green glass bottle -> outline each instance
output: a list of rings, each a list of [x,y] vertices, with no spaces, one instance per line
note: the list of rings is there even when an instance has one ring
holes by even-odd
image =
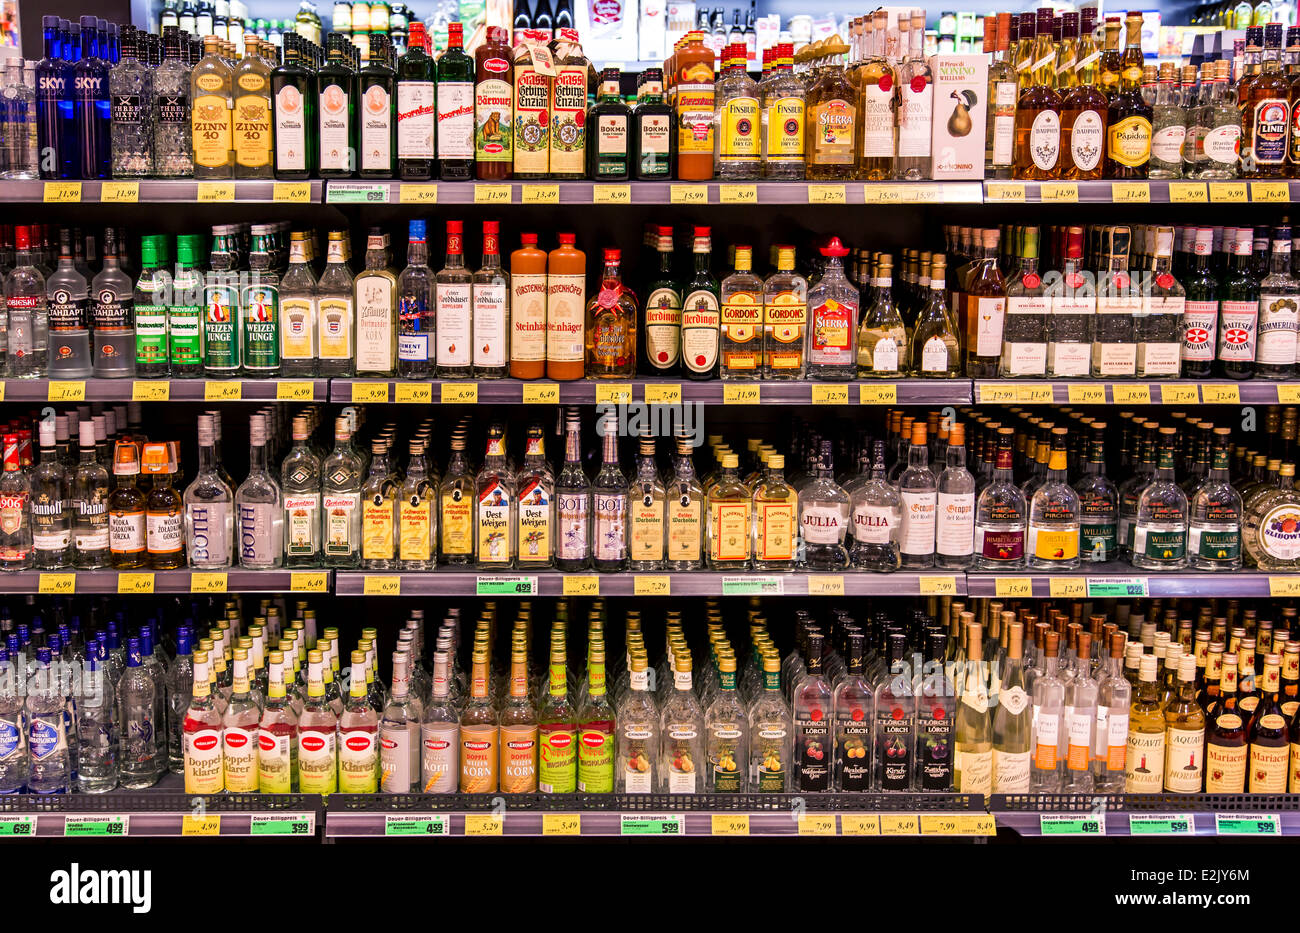
[[[205,281],[197,263],[202,237],[195,235],[178,236],[175,272],[173,279],[172,300],[168,307],[167,322],[171,375],[176,378],[201,377],[203,369],[202,303]]]
[[[1247,226],[1236,230],[1236,237],[1231,263],[1219,286],[1220,308],[1220,323],[1217,344],[1218,374],[1223,377],[1242,380],[1251,378],[1254,374],[1258,315],[1259,283],[1251,268],[1252,260],[1253,230]]]
[[[589,178],[600,181],[621,181],[630,178],[630,137],[631,111],[623,101],[620,92],[620,73],[618,68],[606,68],[601,73],[597,99],[588,116],[593,135],[587,150]]]
[[[283,62],[271,72],[275,132],[274,173],[276,178],[284,180],[308,179],[314,176],[318,129],[314,81],[303,40],[293,32],[284,36]]]
[[[269,225],[253,225],[248,280],[241,290],[240,317],[244,356],[244,372],[251,376],[276,376],[280,369],[280,314],[279,293],[280,275],[270,250],[272,231]]]
[[[1181,365],[1182,378],[1207,378],[1212,374],[1218,319],[1218,281],[1210,269],[1210,261],[1213,244],[1213,227],[1193,228],[1194,241],[1186,270],[1181,278],[1186,294],[1184,313],[1184,336]]]
[[[239,376],[241,362],[239,322],[238,258],[231,227],[215,227],[211,251],[209,255],[209,270],[205,278],[203,305],[204,371],[208,376]]]
[[[348,38],[332,32],[327,39],[327,62],[317,71],[315,84],[319,110],[319,175],[324,178],[350,178],[356,171],[357,131],[355,113],[355,74],[346,62]]]

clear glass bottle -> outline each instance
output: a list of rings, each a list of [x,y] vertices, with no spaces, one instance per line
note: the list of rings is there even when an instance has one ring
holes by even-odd
[[[90,326],[89,285],[86,277],[74,266],[71,229],[64,227],[60,229],[60,244],[58,265],[46,281],[48,320],[48,337],[53,347],[48,370],[51,377],[61,379],[83,379],[91,375],[92,365]]]
[[[912,425],[910,444],[907,448],[907,467],[900,475],[897,485],[901,506],[901,518],[899,538],[902,568],[910,569],[934,567],[937,500],[937,484],[935,474],[928,468],[928,448],[926,442],[926,424],[918,421]]]
[[[737,660],[733,653],[717,657],[717,690],[705,713],[706,751],[708,766],[704,789],[711,793],[744,793],[747,789],[747,775],[750,739],[748,716],[737,690]]]
[[[440,635],[439,648],[435,651],[430,703],[426,705],[420,727],[421,749],[421,779],[420,788],[423,793],[453,793],[458,785],[458,749],[459,715],[450,697],[451,663],[448,654],[448,646],[443,646]]]
[[[540,427],[532,426],[528,430],[524,460],[516,479],[516,494],[518,502],[516,513],[518,528],[515,536],[518,549],[518,567],[551,568],[555,558],[556,517],[555,512],[555,480],[545,456],[544,436]]]
[[[1276,484],[1272,489],[1264,488],[1257,499],[1248,499],[1242,539],[1248,558],[1258,569],[1268,571],[1289,571],[1300,568],[1300,534],[1294,529],[1294,516],[1300,507],[1300,493],[1295,488],[1295,464],[1288,462],[1280,465]]]
[[[430,467],[426,454],[426,440],[416,437],[409,442],[407,469],[398,497],[397,528],[397,566],[404,570],[432,570],[436,564],[438,476]]]
[[[475,565],[481,569],[507,569],[512,566],[516,548],[514,538],[517,522],[514,478],[506,455],[504,429],[500,424],[493,424],[488,431],[483,466],[475,480],[475,517],[474,521]]]
[[[616,572],[626,569],[628,561],[628,531],[627,524],[629,487],[627,478],[619,467],[617,417],[612,412],[603,417],[602,465],[591,485],[593,522],[592,531],[593,568],[603,572]]]
[[[392,569],[395,561],[397,527],[396,518],[399,483],[390,467],[388,438],[378,437],[371,442],[372,454],[366,478],[360,489],[361,514],[360,561],[362,567],[368,569]]]
[[[321,462],[309,443],[310,435],[307,417],[301,415],[294,418],[292,429],[293,446],[281,465],[280,473],[283,496],[285,543],[284,566],[294,568],[319,566],[321,559]]]
[[[1060,793],[1065,763],[1060,760],[1060,739],[1065,710],[1065,684],[1058,675],[1059,635],[1056,631],[1047,631],[1043,647],[1043,669],[1032,682],[1034,753],[1030,769],[1030,789],[1032,793]]]
[[[476,378],[496,379],[506,377],[509,366],[509,335],[510,317],[509,310],[510,278],[502,268],[499,240],[499,223],[495,221],[483,221],[483,245],[481,266],[473,275],[472,287],[473,373]]]
[[[998,674],[999,682],[996,708],[992,716],[992,793],[1028,793],[1030,786],[1030,765],[1033,748],[1033,712],[1030,698],[1026,690],[1025,661],[1023,654],[1023,623],[1016,621],[1013,613],[1003,613],[1002,625],[1007,634],[1007,651],[1004,664]]]
[[[762,166],[760,95],[759,85],[747,73],[744,47],[732,44],[725,48],[722,57],[723,69],[714,85],[715,130],[714,176],[723,180],[747,180],[760,178]]]
[[[983,658],[983,627],[973,619],[973,613],[961,613],[960,621],[966,636],[967,654],[964,669],[958,679],[961,685],[960,698],[957,705],[954,744],[954,790],[960,793],[992,794],[993,788],[994,732],[990,713],[989,680],[986,662]]]
[[[888,634],[885,673],[876,683],[874,736],[875,752],[872,757],[875,769],[874,788],[883,791],[906,791],[912,788],[916,741],[916,718],[917,702],[910,664],[904,660],[908,655],[906,635],[900,631]]]
[[[801,566],[813,570],[830,570],[846,568],[850,563],[845,541],[849,526],[850,508],[849,496],[834,480],[833,441],[823,440],[820,445],[811,480],[798,492],[799,522],[802,558]]]
[[[692,439],[678,436],[672,476],[666,487],[666,514],[667,536],[665,570],[681,571],[700,569],[703,565],[702,549],[705,537],[704,525],[706,513],[704,490],[696,474],[692,456]]]
[[[849,546],[850,564],[857,569],[886,572],[898,569],[901,561],[898,539],[901,527],[901,500],[898,490],[886,478],[885,455],[885,441],[877,440],[873,444],[870,474],[867,481],[853,488],[850,498],[850,509],[852,540]]]
[[[298,785],[303,793],[334,793],[337,789],[337,769],[338,719],[326,700],[323,669],[325,662],[320,650],[311,649],[307,654],[308,667],[306,699],[298,719],[298,752],[297,757]]]
[[[1048,351],[1047,328],[1050,299],[1046,295],[1047,287],[1039,270],[1039,228],[1035,226],[1019,227],[1018,255],[1019,267],[1006,283],[1006,316],[1003,331],[1001,370],[1004,377],[1042,377],[1046,375]]]
[[[913,9],[911,15],[910,41],[906,56],[898,66],[897,153],[894,164],[894,178],[901,180],[921,180],[929,177],[931,169],[931,127],[934,104],[934,82],[928,58],[924,53],[925,23],[925,11]]]
[[[39,461],[31,473],[28,504],[33,554],[33,566],[39,569],[56,569],[70,566],[72,562],[71,539],[71,519],[69,478],[55,446],[55,425],[52,420],[40,421],[38,434],[40,446]],[[12,509],[13,505],[6,501],[5,509]]]
[[[720,346],[721,352],[720,377],[724,380],[751,381],[760,379],[762,358],[764,282],[752,270],[752,247],[738,244],[734,249],[734,271],[722,280],[720,287],[721,315]]]
[[[1300,325],[1297,312],[1300,308],[1300,284],[1291,273],[1292,228],[1288,225],[1274,227],[1271,245],[1271,264],[1268,274],[1259,282],[1259,309],[1256,329],[1257,339],[1255,362],[1255,375],[1262,379],[1277,380],[1291,379],[1295,376],[1298,353],[1297,329]]]
[[[1080,558],[1088,562],[1106,562],[1118,558],[1118,489],[1106,474],[1105,436],[1107,423],[1094,420],[1089,426],[1086,459],[1082,466],[1082,474],[1073,485],[1079,504],[1080,538],[1079,546]]]
[[[806,94],[804,84],[793,72],[793,44],[779,42],[775,49],[775,60],[769,75],[758,85],[763,109],[762,172],[764,178],[780,180],[803,180],[805,173],[805,146],[804,131]]]
[[[108,509],[109,473],[96,458],[95,445],[95,424],[88,420],[79,423],[80,445],[79,460],[70,478],[71,490],[73,564],[80,569],[95,569],[107,566],[109,558]]]
[[[944,254],[932,254],[930,263],[928,285],[922,298],[923,304],[917,317],[909,343],[911,356],[909,369],[913,375],[925,378],[957,378],[962,373],[962,354],[959,336],[954,326],[954,316],[950,313],[946,299],[946,260]]]
[[[344,793],[373,793],[378,790],[379,764],[379,716],[368,702],[366,675],[367,660],[366,653],[358,650],[351,653],[351,664],[347,699],[339,716],[339,790]]]
[[[616,792],[624,794],[650,793],[659,787],[654,770],[659,761],[659,716],[653,693],[649,688],[649,674],[646,654],[643,649],[632,651],[628,660],[629,680],[628,689],[618,704],[616,716],[618,731],[616,742]]]
[[[1137,349],[1136,319],[1143,306],[1141,291],[1129,272],[1130,227],[1116,226],[1104,230],[1105,246],[1101,268],[1098,274],[1097,309],[1092,348],[1091,375],[1095,378],[1117,378],[1132,377],[1137,374]]]
[[[661,706],[659,727],[660,739],[660,755],[658,767],[659,792],[671,794],[696,794],[704,791],[705,733],[704,717],[692,686],[692,658],[684,646],[672,656],[671,685]]]
[[[249,474],[236,491],[234,499],[237,522],[239,566],[248,569],[272,569],[284,565],[284,519],[282,489],[269,471],[267,456],[268,430],[265,416],[258,414],[250,418]]]
[[[867,378],[897,378],[907,374],[909,362],[908,331],[893,301],[892,258],[889,254],[881,254],[877,262],[875,274],[871,282],[875,297],[858,327],[857,344],[857,366],[859,376]]]
[[[146,548],[150,567],[155,570],[177,569],[185,565],[182,495],[172,486],[172,477],[178,469],[167,444],[144,444],[142,450],[142,471],[151,477],[150,487],[146,495]]]
[[[1090,632],[1080,632],[1077,637],[1072,676],[1066,681],[1064,718],[1062,724],[1063,754],[1063,791],[1067,793],[1091,794],[1094,788],[1094,774],[1092,766],[1098,724],[1099,684],[1091,675],[1092,659],[1092,642]]]
[[[1182,154],[1186,131],[1186,108],[1180,98],[1177,86],[1177,64],[1172,62],[1161,62],[1159,68],[1159,83],[1151,117],[1151,136],[1149,170],[1148,177],[1154,179],[1176,179],[1182,177]]]
[[[1155,238],[1150,281],[1143,294],[1141,310],[1135,321],[1135,334],[1137,341],[1137,375],[1141,378],[1177,377],[1180,369],[1184,332],[1182,324],[1185,305],[1185,290],[1172,273],[1173,227],[1148,228],[1148,236]],[[1147,246],[1150,253],[1151,240],[1147,239]]]
[[[1134,567],[1151,570],[1178,570],[1187,565],[1188,504],[1186,495],[1176,482],[1175,471],[1176,429],[1172,427],[1160,427],[1159,457],[1153,479],[1142,491],[1138,499],[1134,541],[1131,560]]]
[[[810,287],[808,298],[809,317],[808,378],[813,380],[850,381],[858,374],[856,339],[860,295],[844,275],[842,259],[849,251],[836,236],[820,249],[821,254],[827,260],[820,279]]]
[[[965,427],[961,424],[954,424],[949,429],[945,466],[937,480],[936,541],[935,566],[950,569],[968,568],[973,561],[976,490],[975,479],[966,467]]]
[[[655,437],[646,434],[638,440],[638,456],[633,474],[630,480],[628,510],[629,562],[628,569],[635,571],[650,571],[663,568],[666,537],[665,517],[666,507],[666,487],[660,476],[655,459]]]
[[[331,230],[328,235],[326,265],[316,286],[317,321],[318,331],[316,345],[318,357],[316,368],[319,375],[326,377],[346,377],[354,374],[356,365],[355,355],[357,340],[353,277],[347,261],[348,235],[345,231]]]
[[[432,376],[436,349],[433,343],[434,322],[433,273],[427,263],[426,221],[412,220],[409,224],[407,252],[407,265],[397,277],[398,335],[397,375],[403,378],[417,379]]]
[[[1078,495],[1068,482],[1067,428],[1054,428],[1048,470],[1044,482],[1034,490],[1029,507],[1028,538],[1026,548],[1027,564],[1032,569],[1069,570],[1079,566],[1080,502]]]
[[[717,482],[707,489],[706,555],[709,568],[716,570],[742,570],[748,568],[750,559],[752,504],[749,491],[739,478],[739,457],[734,454],[725,454],[720,465],[721,473]]]
[[[319,333],[317,283],[308,254],[309,242],[307,233],[295,231],[290,234],[290,248],[288,268],[279,284],[280,320],[279,375],[286,377],[307,377],[316,375],[319,351],[317,340]],[[256,313],[253,307],[246,313]]]
[[[830,790],[833,768],[833,739],[830,726],[833,709],[833,698],[830,683],[823,670],[824,636],[816,631],[807,635],[804,673],[794,684],[791,691],[794,749],[795,756],[793,790],[797,792],[824,792]]]
[[[191,125],[191,72],[186,53],[182,50],[183,42],[177,27],[169,26],[163,28],[163,59],[154,72],[153,81],[154,99],[149,103],[154,109],[153,174],[160,177],[188,177],[194,174]]]
[[[321,543],[324,566],[345,569],[357,566],[360,558],[362,461],[360,455],[352,446],[350,419],[341,415],[335,422],[335,446],[322,463],[320,471],[321,509]]]
[[[1209,471],[1191,494],[1189,501],[1189,520],[1187,549],[1189,566],[1199,570],[1237,570],[1242,564],[1241,538],[1242,498],[1229,479],[1229,427],[1214,428],[1213,457]]]
[[[800,379],[805,375],[806,364],[808,281],[795,271],[795,249],[789,246],[778,246],[777,251],[777,268],[763,283],[763,328],[762,379],[766,381]]]
[[[438,377],[450,379],[468,378],[473,374],[472,355],[473,332],[472,273],[466,268],[464,257],[463,222],[449,220],[446,225],[446,251],[444,265],[435,275],[436,353],[431,350],[431,361],[436,355],[436,373]]]
[[[364,270],[353,279],[356,321],[356,375],[364,377],[390,377],[394,374],[397,360],[398,328],[396,275],[390,267],[387,245],[387,237],[379,227],[372,227],[367,238]]]
[[[127,641],[127,666],[117,687],[119,708],[118,717],[120,738],[119,755],[119,783],[126,789],[142,789],[154,785],[165,770],[165,750],[159,743],[160,725],[165,724],[165,712],[156,705],[159,694],[151,669],[142,663],[140,639],[132,637]]]
[[[797,555],[796,544],[800,500],[798,494],[787,482],[784,475],[785,457],[775,453],[767,458],[765,471],[753,490],[753,565],[755,569],[785,571],[794,570]],[[831,515],[838,521],[839,510],[836,504]]]

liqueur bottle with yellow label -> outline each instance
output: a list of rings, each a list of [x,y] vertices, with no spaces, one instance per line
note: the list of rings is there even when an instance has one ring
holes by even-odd
[[[234,71],[232,132],[236,178],[271,178],[273,174],[270,66],[259,42],[253,34],[245,34],[245,54]]]
[[[398,566],[404,570],[432,570],[435,564],[435,543],[437,539],[437,514],[435,510],[436,492],[438,485],[436,473],[431,473],[426,455],[426,441],[422,438],[410,441],[407,474],[401,488],[398,504]]]
[[[526,41],[515,49],[512,72],[513,94],[512,162],[514,179],[545,178],[549,169],[550,127],[549,118],[550,84],[555,72],[551,56],[544,43]]]
[[[753,564],[755,569],[764,570],[791,571],[795,568],[798,510],[798,493],[787,482],[784,475],[785,457],[779,454],[772,454],[767,459],[765,473],[755,489],[753,497]]]
[[[709,488],[707,495],[707,560],[710,570],[742,570],[748,567],[751,554],[751,516],[752,506],[750,494],[739,478],[739,457],[735,454],[724,454],[721,463],[721,473],[716,483]]]
[[[805,89],[803,83],[793,75],[793,45],[787,43],[776,46],[774,66],[759,86],[763,113],[762,172],[764,178],[786,180],[802,180],[805,176]]]
[[[1139,683],[1130,709],[1127,748],[1125,793],[1159,793],[1163,787],[1166,726],[1156,679],[1158,660],[1154,655],[1143,655],[1139,665]]]
[[[752,270],[752,247],[738,244],[734,249],[734,272],[722,280],[720,287],[721,297],[721,353],[720,376],[723,380],[752,381],[759,379],[763,340],[763,282]]]
[[[205,55],[195,66],[191,74],[191,125],[193,145],[194,177],[200,180],[234,178],[234,166],[231,127],[233,73],[221,53],[220,41],[212,35],[204,39]]]
[[[372,457],[368,476],[361,489],[361,566],[366,569],[390,569],[394,566],[396,533],[396,499],[398,487],[390,473],[388,442],[377,438],[372,444]]]
[[[746,72],[745,49],[743,45],[731,44],[723,52],[724,71],[717,81],[715,92],[716,124],[715,176],[720,179],[736,180],[755,179],[761,175],[761,118],[759,106],[759,86]]]
[[[665,515],[667,504],[667,491],[658,471],[655,459],[655,437],[643,435],[639,440],[639,455],[629,491],[629,569],[635,571],[651,571],[663,568],[665,545]]]
[[[1165,792],[1194,794],[1201,792],[1205,765],[1205,717],[1195,698],[1196,660],[1195,655],[1184,655],[1179,658],[1177,692],[1165,708],[1166,733],[1165,738],[1166,753],[1164,786]],[[1285,764],[1282,769],[1284,784],[1286,768]],[[1285,748],[1285,729],[1283,729],[1283,742]]]
[[[714,137],[714,96],[715,90],[714,51],[705,44],[703,32],[693,31],[687,34],[684,44],[673,54],[673,99],[678,137],[676,171],[676,177],[681,180],[709,180],[713,175]]]
[[[451,437],[451,453],[446,472],[439,487],[440,511],[440,550],[443,562],[453,565],[467,565],[474,560],[474,509],[475,479],[466,457],[466,429],[458,426]]]
[[[578,42],[578,32],[573,29],[562,29],[555,42],[555,75],[552,81],[549,112],[549,177],[557,179],[581,179],[586,177],[587,120],[587,75],[589,64]]]
[[[487,569],[505,569],[512,566],[514,552],[515,512],[514,481],[506,456],[504,428],[494,423],[488,430],[484,463],[475,480],[474,538],[476,567]]]
[[[806,177],[810,180],[845,180],[854,177],[857,151],[855,144],[857,91],[846,75],[842,58],[849,50],[836,36],[823,49],[829,56],[817,79],[809,87],[806,97],[806,124],[805,131],[807,166]]]
[[[1067,428],[1054,428],[1052,446],[1046,480],[1034,493],[1029,509],[1027,559],[1029,568],[1057,570],[1076,569],[1079,564],[1080,501],[1078,495],[1067,481]]]
[[[1141,47],[1142,13],[1130,13],[1126,19],[1126,44],[1118,88],[1110,97],[1107,120],[1106,176],[1118,179],[1146,179],[1148,175],[1151,146],[1152,107],[1145,101],[1141,87],[1144,56]]]

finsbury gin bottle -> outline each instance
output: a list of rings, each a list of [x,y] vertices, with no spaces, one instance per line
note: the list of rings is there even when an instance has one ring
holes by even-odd
[[[250,464],[248,477],[235,493],[237,520],[239,566],[250,569],[274,569],[283,564],[283,506],[280,486],[269,472],[267,464],[267,427],[264,415],[252,415],[250,426]]]

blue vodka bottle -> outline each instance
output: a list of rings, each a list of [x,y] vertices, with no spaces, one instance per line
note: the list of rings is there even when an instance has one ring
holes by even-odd
[[[87,179],[103,179],[111,177],[111,103],[109,95],[109,65],[101,55],[100,43],[102,38],[96,16],[81,16],[81,59],[73,66],[76,122],[80,145],[79,150],[81,177]]]
[[[40,178],[48,179],[64,179],[78,177],[78,167],[74,107],[71,83],[71,67],[64,57],[65,43],[58,16],[46,16],[42,19],[45,57],[36,65],[36,95]]]

